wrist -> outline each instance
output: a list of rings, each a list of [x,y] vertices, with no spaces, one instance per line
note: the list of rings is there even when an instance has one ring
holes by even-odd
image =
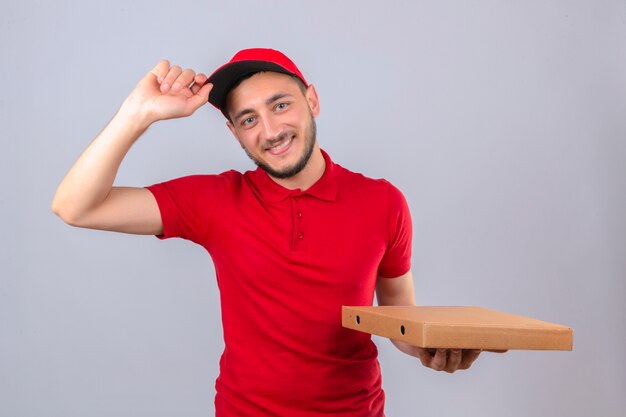
[[[145,130],[157,120],[156,118],[152,116],[145,110],[145,106],[137,105],[128,99],[127,98],[121,106],[115,116],[115,118],[119,119],[128,126],[141,131]]]

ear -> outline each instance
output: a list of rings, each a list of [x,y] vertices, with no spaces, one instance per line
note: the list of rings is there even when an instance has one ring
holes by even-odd
[[[317,93],[313,84],[311,84],[307,87],[307,91],[305,96],[312,115],[315,117],[319,116],[320,112],[320,106],[318,97]]]
[[[240,139],[238,136],[234,126],[230,121],[227,121],[226,124],[232,134],[242,148],[244,148],[243,144],[242,144]]]

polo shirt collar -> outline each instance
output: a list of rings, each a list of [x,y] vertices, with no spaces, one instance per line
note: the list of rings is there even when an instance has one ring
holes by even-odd
[[[250,178],[253,185],[263,199],[267,202],[274,203],[279,202],[290,196],[294,196],[309,195],[325,201],[334,201],[336,197],[339,184],[339,171],[326,152],[321,150],[323,156],[325,160],[325,169],[321,178],[304,192],[299,189],[290,190],[280,185],[270,178],[268,174],[259,167],[254,171],[250,172]]]

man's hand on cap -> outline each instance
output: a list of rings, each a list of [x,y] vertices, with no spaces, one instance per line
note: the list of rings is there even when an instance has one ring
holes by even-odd
[[[207,80],[206,75],[187,69],[183,71],[179,65],[171,66],[168,60],[162,60],[139,81],[122,106],[122,110],[144,118],[148,124],[161,120],[190,116],[200,107],[207,103],[208,96],[213,84],[205,84]]]

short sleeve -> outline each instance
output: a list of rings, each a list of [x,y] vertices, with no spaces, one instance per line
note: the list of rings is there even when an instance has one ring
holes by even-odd
[[[403,275],[409,271],[411,267],[412,245],[412,222],[409,208],[405,198],[401,191],[391,184],[387,182],[388,210],[387,220],[388,242],[387,247],[378,269],[378,275],[387,278],[394,278]]]
[[[178,237],[202,244],[208,235],[216,205],[222,200],[232,182],[232,178],[236,172],[228,172],[217,175],[194,175],[175,179],[145,187],[154,195],[159,208],[163,225],[163,234],[156,237],[163,239]]]

